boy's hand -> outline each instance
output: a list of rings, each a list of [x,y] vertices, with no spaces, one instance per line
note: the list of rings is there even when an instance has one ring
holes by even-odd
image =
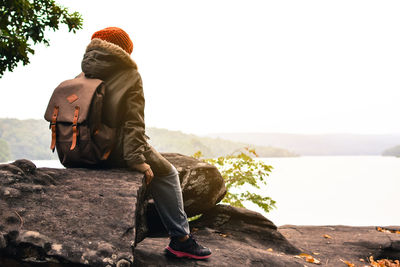
[[[150,165],[146,164],[148,163],[143,163],[141,164],[137,164],[133,165],[133,168],[139,171],[144,173],[146,177],[146,183],[147,185],[150,184],[150,183],[154,177],[154,175],[151,169]]]

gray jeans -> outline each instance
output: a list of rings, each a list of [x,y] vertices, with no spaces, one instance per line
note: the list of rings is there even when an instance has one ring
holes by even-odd
[[[172,167],[172,171],[166,176],[155,176],[150,184],[149,188],[154,200],[156,208],[166,229],[171,237],[181,237],[189,234],[190,232],[186,214],[184,210],[182,194],[178,173],[175,167]]]

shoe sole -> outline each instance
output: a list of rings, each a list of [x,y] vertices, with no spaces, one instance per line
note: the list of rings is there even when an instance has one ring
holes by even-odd
[[[188,253],[174,250],[168,246],[164,249],[166,249],[168,253],[169,252],[174,256],[180,258],[187,257],[185,258],[202,259],[206,259],[212,256],[211,255],[199,256],[192,254]]]

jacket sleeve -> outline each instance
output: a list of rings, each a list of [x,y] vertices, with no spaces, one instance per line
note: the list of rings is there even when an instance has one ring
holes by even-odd
[[[142,79],[138,73],[138,79],[134,86],[128,90],[126,94],[126,98],[125,115],[123,127],[123,156],[128,166],[144,163],[146,159],[143,154],[147,147],[147,142],[145,138],[145,130],[144,113],[145,101],[143,91]]]

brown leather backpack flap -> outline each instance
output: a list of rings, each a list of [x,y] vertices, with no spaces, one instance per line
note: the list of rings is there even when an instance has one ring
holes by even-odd
[[[98,87],[102,85],[102,81],[98,79],[87,79],[84,75],[80,75],[76,78],[62,82],[54,91],[45,113],[45,119],[51,123],[55,107],[58,107],[59,111],[58,113],[57,122],[66,122],[73,123],[77,107],[79,108],[79,114],[77,120],[78,125],[87,119],[93,95]]]

